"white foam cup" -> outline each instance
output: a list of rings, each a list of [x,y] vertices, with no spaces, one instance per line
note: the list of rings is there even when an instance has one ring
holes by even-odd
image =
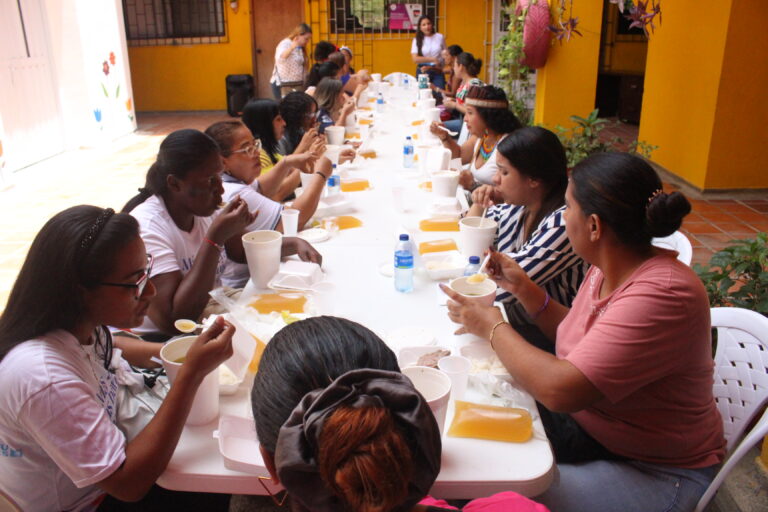
[[[435,107],[432,107],[425,110],[425,119],[428,124],[432,122],[440,122],[440,116],[441,110]],[[434,104],[434,100],[433,101]]]
[[[219,414],[219,372],[216,368],[203,378],[194,397],[192,405],[186,421],[186,425],[203,425],[213,421]],[[175,361],[185,357],[189,349],[198,337],[195,336],[186,336],[170,340],[161,348],[160,355],[167,375],[172,387],[179,371],[183,364]]]
[[[421,100],[429,99],[433,99],[433,94],[431,89],[420,89],[418,92],[418,99]],[[433,105],[431,106],[434,106],[434,102]]]
[[[417,105],[421,110],[427,111],[430,109],[435,108],[436,104],[435,99],[431,97],[431,90],[430,92],[430,97],[424,99],[420,99],[417,101]]]
[[[463,276],[449,281],[449,288],[468,299],[478,302],[482,305],[487,306],[492,306],[496,298],[497,286],[495,282],[491,279],[486,279],[478,283],[467,282],[468,276]]]
[[[420,366],[414,366],[401,369],[402,373],[411,380],[416,390],[423,396],[434,415],[442,436],[444,428],[445,419],[451,392],[451,380],[445,373],[437,369]]]
[[[295,236],[298,230],[299,210],[288,208],[284,208],[281,213],[281,217],[283,230],[283,234],[286,236]]]
[[[339,156],[343,146],[336,144],[326,144],[326,150],[324,156],[330,160],[334,164],[338,164]]]
[[[446,374],[451,379],[451,399],[456,400],[461,400],[465,393],[467,387],[469,374],[472,364],[468,358],[461,356],[448,356],[441,358],[438,362],[438,368]]]
[[[300,172],[301,187],[306,191],[311,183],[315,178],[314,174],[312,173],[308,173]]]
[[[342,145],[344,141],[345,127],[341,126],[328,126],[325,128],[325,132],[329,145]]]
[[[248,266],[251,278],[256,288],[262,290],[267,288],[267,284],[279,270],[281,256],[282,236],[280,232],[268,230],[252,231],[242,236],[242,240]]]
[[[465,217],[459,221],[459,247],[461,254],[467,257],[474,256],[483,257],[485,250],[489,248],[493,242],[496,233],[497,223],[491,219],[479,217]]]
[[[437,171],[431,175],[432,189],[434,194],[441,197],[455,197],[458,186],[459,178],[459,173],[449,170]]]

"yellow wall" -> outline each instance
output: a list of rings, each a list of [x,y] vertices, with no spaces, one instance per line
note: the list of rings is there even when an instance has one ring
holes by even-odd
[[[230,74],[252,74],[250,15],[250,0],[240,0],[240,6],[236,15],[225,1],[228,43],[166,46],[130,47],[129,52],[132,82],[136,111],[215,110],[226,110],[225,77]]]
[[[552,47],[545,67],[539,70],[537,78],[536,101],[533,122],[552,127],[556,125],[568,126],[573,125],[568,116],[575,115],[585,116],[594,109],[598,69],[603,4],[603,0],[581,0],[574,3],[574,16],[579,18],[578,30],[582,33],[582,37],[576,35],[562,45],[555,42]],[[557,16],[557,2],[551,2],[553,17]]]
[[[765,171],[765,147],[768,142],[768,104],[765,93],[768,88],[768,38],[764,32],[765,6],[763,2],[733,1],[731,12],[715,117],[711,140],[710,154],[704,188],[768,188],[768,175]]]
[[[650,38],[648,52],[639,138],[659,146],[652,159],[699,188],[704,187],[717,102],[731,1],[714,2],[703,10],[696,0],[665,2],[663,9],[663,23]],[[691,29],[692,8],[696,13],[696,30]]]

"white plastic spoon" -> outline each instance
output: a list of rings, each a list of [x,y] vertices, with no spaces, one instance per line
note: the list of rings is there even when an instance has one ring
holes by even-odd
[[[446,132],[451,136],[453,137],[458,135],[458,133],[450,130],[447,128],[441,125],[437,125],[437,129],[438,128]]]
[[[177,319],[174,323],[174,327],[179,331],[183,333],[193,333],[196,329],[203,328],[203,325],[197,323],[191,320],[187,319]]]

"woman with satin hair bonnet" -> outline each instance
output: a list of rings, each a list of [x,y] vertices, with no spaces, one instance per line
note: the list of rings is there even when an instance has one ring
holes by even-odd
[[[438,426],[426,402],[399,369],[394,353],[369,329],[346,319],[322,316],[289,324],[275,335],[265,349],[252,390],[252,405],[261,452],[273,482],[283,484],[293,511],[332,512],[395,512],[454,510],[442,507],[443,503],[426,496],[440,471],[441,441]],[[488,511],[546,512],[545,508],[513,493],[502,493],[491,498],[502,505],[481,509]],[[481,510],[470,505],[463,510]]]

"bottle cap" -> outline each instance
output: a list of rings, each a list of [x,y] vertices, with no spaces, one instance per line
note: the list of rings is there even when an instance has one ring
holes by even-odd
[[[479,256],[470,256],[469,259],[469,263],[472,264],[478,264],[480,263],[480,259]]]
[[[407,234],[400,234],[399,236],[399,240],[402,241],[408,241],[409,239],[409,235]]]
[[[406,136],[406,140],[411,140],[411,136]]]

